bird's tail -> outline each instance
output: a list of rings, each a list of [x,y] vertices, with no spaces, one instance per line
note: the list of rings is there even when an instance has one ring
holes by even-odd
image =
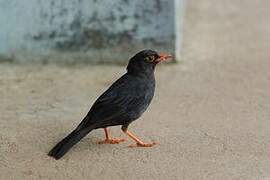
[[[52,148],[48,155],[56,159],[57,160],[61,158],[64,154],[68,152],[68,150],[72,147],[77,143],[93,129],[82,129],[80,130],[76,129],[73,131],[67,136]]]

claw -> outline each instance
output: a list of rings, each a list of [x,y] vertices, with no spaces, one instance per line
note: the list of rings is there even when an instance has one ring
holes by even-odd
[[[101,144],[120,144],[118,143],[123,142],[127,140],[124,138],[112,138],[110,139],[106,139],[102,141],[99,141],[96,143]]]
[[[158,143],[152,142],[154,143],[138,143],[129,145],[129,147],[133,148],[136,147],[151,147],[157,144]]]

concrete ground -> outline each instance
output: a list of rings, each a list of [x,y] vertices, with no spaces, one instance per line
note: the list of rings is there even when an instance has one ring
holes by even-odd
[[[46,155],[50,148],[77,125],[86,113],[93,102],[106,88],[124,72],[124,68],[117,66],[88,66],[78,65],[74,67],[48,65],[44,66],[0,64],[0,173],[0,179],[113,179],[172,179],[195,180],[270,180],[270,174],[270,40],[270,1],[238,0],[215,1],[205,0],[190,0],[187,4],[183,52],[183,62],[176,65],[159,66],[156,71],[157,86],[155,98],[151,106],[141,119],[131,124],[130,129],[146,141],[158,141],[159,145],[152,148],[138,148],[132,149],[127,147],[131,142],[124,143],[117,145],[98,145],[94,142],[103,138],[103,132],[99,130],[94,131],[73,148],[63,159],[56,161]],[[111,130],[114,136],[124,137],[118,126]]]

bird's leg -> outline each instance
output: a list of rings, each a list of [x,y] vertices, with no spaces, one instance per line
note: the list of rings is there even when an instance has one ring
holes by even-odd
[[[122,127],[123,132],[126,134],[132,139],[136,142],[136,144],[132,144],[128,146],[131,147],[151,147],[157,144],[158,143],[152,142],[154,143],[145,143],[138,138],[130,132],[126,129],[128,128],[124,128]]]
[[[111,138],[110,136],[107,128],[104,128],[105,136],[105,140],[96,142],[99,144],[117,144],[121,142],[126,141],[126,139],[122,138]]]

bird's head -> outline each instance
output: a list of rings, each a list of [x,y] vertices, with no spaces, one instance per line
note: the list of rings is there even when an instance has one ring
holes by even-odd
[[[160,62],[171,58],[173,56],[161,53],[160,54],[155,51],[151,50],[142,50],[133,56],[129,61],[127,68],[128,72],[149,72],[154,70],[156,65]]]

